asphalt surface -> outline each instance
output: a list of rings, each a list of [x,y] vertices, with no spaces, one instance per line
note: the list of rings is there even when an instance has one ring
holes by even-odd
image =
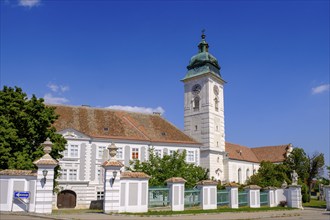
[[[153,219],[162,220],[214,220],[222,219],[227,220],[247,220],[251,219],[274,220],[330,220],[330,211],[326,211],[323,209],[310,208],[306,208],[303,210],[271,211],[259,212],[245,212],[223,213],[207,214],[185,215],[157,216],[146,216],[128,215],[124,215],[116,214],[110,215],[99,213],[90,213],[58,215],[40,215],[29,213],[12,213],[4,212],[0,213],[0,220],[42,220],[46,219],[69,220],[107,220],[111,219],[118,220],[149,220]]]

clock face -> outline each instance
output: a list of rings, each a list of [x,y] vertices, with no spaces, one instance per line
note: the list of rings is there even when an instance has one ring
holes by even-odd
[[[197,84],[195,84],[192,88],[192,92],[195,94],[199,94],[199,93],[201,90],[201,85]]]
[[[213,89],[214,90],[214,94],[217,96],[219,94],[219,90],[218,86],[215,85]]]

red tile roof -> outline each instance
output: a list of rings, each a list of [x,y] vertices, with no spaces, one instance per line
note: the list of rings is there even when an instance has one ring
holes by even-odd
[[[285,160],[287,151],[290,146],[290,144],[286,144],[288,145],[269,146],[260,147],[256,148],[251,148],[251,149],[255,154],[260,162],[263,161],[269,161],[274,163],[278,162],[282,162]]]
[[[168,179],[164,182],[171,183],[185,183],[186,181],[186,180],[180,177],[173,177]]]
[[[237,145],[239,144],[234,144],[226,142],[225,147],[227,153],[228,151],[228,156],[230,159],[241,160],[246,161],[259,163],[259,160],[251,149],[245,146]]]
[[[37,171],[35,170],[17,170],[11,169],[8,169],[0,171],[0,175],[4,175],[17,176],[37,176]]]
[[[104,167],[112,166],[115,167],[122,167],[125,165],[119,161],[113,161],[109,160],[107,161],[103,161],[105,162],[101,165]]]
[[[228,155],[230,159],[247,161],[259,163],[263,161],[269,161],[274,163],[277,162],[282,162],[285,160],[287,151],[290,146],[290,144],[284,145],[272,146],[268,146],[255,148],[251,148],[244,146],[239,145],[226,142],[225,148],[227,153],[228,151]]]
[[[98,138],[121,139],[169,143],[176,143],[202,145],[190,137],[160,116],[156,114],[148,114],[101,108],[97,108],[81,106],[48,105],[51,106],[56,107],[55,112],[60,115],[59,119],[54,123],[55,128],[59,131],[67,129],[74,129],[88,136]]]
[[[143,172],[133,172],[125,171],[127,172],[122,172],[121,175],[121,179],[130,178],[140,178],[147,179],[145,178],[149,179],[151,177]]]

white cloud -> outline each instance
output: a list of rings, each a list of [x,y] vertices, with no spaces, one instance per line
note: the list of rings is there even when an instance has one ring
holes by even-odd
[[[312,88],[312,94],[318,94],[329,91],[330,89],[330,84],[325,84]]]
[[[47,86],[50,90],[51,88],[51,91],[56,93],[59,92],[59,93],[62,92],[62,93],[68,91],[69,89],[69,87],[68,86],[58,85],[57,85],[53,83],[49,83]]]
[[[62,86],[61,84],[60,88],[61,92],[65,92],[69,90],[69,87],[67,86]]]
[[[151,114],[155,112],[157,112],[163,114],[164,114],[165,110],[161,107],[153,108],[144,107],[130,106],[126,106],[115,105],[106,107],[107,108],[118,110],[122,110],[134,112],[146,113]]]
[[[39,5],[41,1],[42,0],[19,0],[19,5],[24,7],[28,7],[31,8]]]
[[[59,88],[59,86],[58,85],[51,83],[50,83],[46,86],[52,90],[50,91],[57,92]]]
[[[69,100],[67,98],[63,97],[54,97],[52,94],[48,93],[44,95],[44,97],[45,103],[52,104],[63,104],[69,102]]]

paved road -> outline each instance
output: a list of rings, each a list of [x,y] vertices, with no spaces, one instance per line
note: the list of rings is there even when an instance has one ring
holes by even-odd
[[[116,215],[107,215],[99,213],[70,214],[64,215],[44,215],[40,216],[14,213],[15,214],[5,213],[0,213],[0,220],[33,220],[50,219],[73,220],[103,220],[107,219],[122,220],[150,220],[154,219],[161,220],[217,220],[221,219],[226,220],[246,220],[250,219],[275,220],[279,219],[280,220],[330,220],[330,212],[323,209],[313,209],[309,208],[304,210],[278,211],[252,212],[225,213],[209,214],[187,215],[160,216],[144,217],[138,216]]]

